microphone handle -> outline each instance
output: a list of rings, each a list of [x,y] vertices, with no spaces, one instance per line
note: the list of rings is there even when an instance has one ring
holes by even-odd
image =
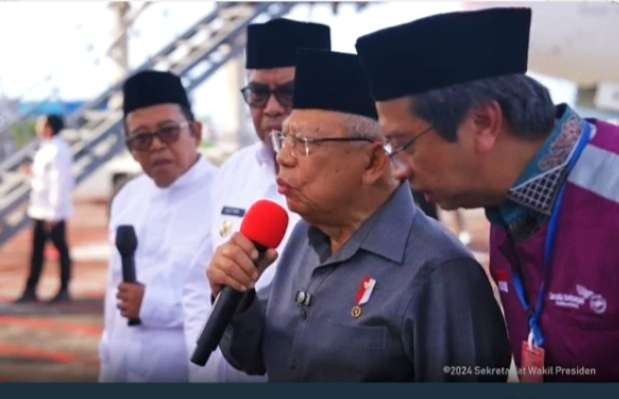
[[[197,345],[192,356],[191,360],[195,365],[204,366],[208,360],[211,354],[217,347],[226,328],[230,322],[245,294],[229,287],[225,285],[220,292],[216,300],[207,322],[197,342]],[[255,242],[252,242],[258,251],[258,259],[254,262],[259,263],[267,251],[267,247]]]
[[[123,281],[129,283],[135,283],[136,281],[135,264],[133,255],[131,256],[122,256],[122,267]],[[141,325],[141,320],[138,318],[128,319],[128,326],[132,327],[133,326]]]
[[[122,270],[123,281],[127,283],[135,283],[136,281],[135,265],[134,258],[133,254],[128,256],[121,256]]]
[[[215,303],[209,318],[198,340],[196,348],[192,356],[191,361],[195,364],[204,366],[208,360],[212,352],[216,349],[227,326],[234,315],[237,308],[244,294],[231,288],[226,286],[221,291]]]

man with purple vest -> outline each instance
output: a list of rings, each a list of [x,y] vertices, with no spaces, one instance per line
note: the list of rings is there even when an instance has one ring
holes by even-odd
[[[491,225],[490,244],[490,269],[501,296],[513,353],[521,381],[619,381],[619,249],[613,245],[619,231],[619,127],[597,120],[582,118],[566,104],[554,106],[545,87],[526,75],[531,10],[522,8],[499,8],[437,15],[379,31],[359,38],[356,46],[365,68],[377,106],[382,132],[389,143],[392,160],[398,166],[400,178],[408,178],[414,187],[445,209],[484,207]]]

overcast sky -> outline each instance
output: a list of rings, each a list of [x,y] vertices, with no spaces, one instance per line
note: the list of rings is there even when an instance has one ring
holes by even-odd
[[[112,82],[117,73],[116,67],[106,54],[112,40],[115,20],[107,2],[14,2],[0,1],[0,94],[12,98],[20,97],[30,100],[43,99],[51,95],[66,100],[86,100],[99,94]],[[331,26],[333,51],[354,52],[354,42],[358,36],[384,27],[406,22],[428,15],[462,9],[462,1],[407,2],[374,3],[358,14],[351,5],[342,6],[339,15],[333,15],[328,5],[310,7],[302,5],[296,7],[286,17],[325,23]],[[211,2],[156,2],[144,11],[131,31],[130,40],[130,63],[135,67],[209,12],[213,6]],[[222,105],[238,99],[238,93],[229,89],[228,78],[222,72],[215,75],[194,92],[193,99],[197,114],[215,119],[222,113]],[[558,97],[572,96],[570,89],[560,84],[553,90]]]

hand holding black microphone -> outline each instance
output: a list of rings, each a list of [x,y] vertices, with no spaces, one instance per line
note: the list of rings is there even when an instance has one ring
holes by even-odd
[[[272,201],[260,200],[249,209],[242,223],[240,233],[236,233],[231,240],[218,248],[208,268],[207,274],[213,295],[218,296],[206,325],[199,339],[191,361],[201,366],[205,365],[210,355],[217,347],[225,329],[236,311],[247,290],[252,288],[265,268],[276,260],[278,254],[275,250],[282,240],[285,234],[288,222],[288,214],[282,207]]]
[[[116,230],[116,235],[115,244],[121,256],[122,267],[123,283],[119,287],[117,298],[122,301],[139,302],[140,305],[143,294],[143,286],[137,284],[135,266],[135,253],[138,243],[134,228],[130,225],[119,225]],[[133,317],[128,320],[128,326],[133,326],[140,325],[142,321],[137,317]],[[124,316],[128,309],[120,309]],[[139,301],[134,298],[139,296]],[[129,313],[136,313],[134,310]],[[139,313],[139,304],[137,307]]]

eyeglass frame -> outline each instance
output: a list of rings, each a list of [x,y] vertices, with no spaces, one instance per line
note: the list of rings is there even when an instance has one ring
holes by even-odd
[[[241,89],[240,91],[244,100],[249,107],[260,109],[264,109],[270,100],[271,96],[274,96],[278,103],[284,108],[291,108],[293,104],[294,89],[294,85],[290,82],[280,86],[277,86],[275,90],[271,90],[267,85],[259,84],[266,87],[265,94],[268,93],[264,102],[258,105],[254,105],[249,101],[249,97],[253,89],[251,83]],[[286,95],[285,100],[287,101],[282,101],[281,95]],[[286,94],[281,94],[284,92],[289,92],[289,96]],[[288,87],[288,90],[282,90],[287,87]]]
[[[192,122],[187,120],[182,122],[174,122],[175,126],[168,125],[157,128],[154,132],[134,133],[128,133],[126,138],[125,143],[129,150],[139,152],[147,152],[151,149],[155,137],[162,143],[167,145],[175,143],[179,138],[182,131],[184,127],[190,126]],[[137,149],[132,146],[134,141],[143,137],[147,136],[149,140],[148,145],[143,149]],[[172,140],[164,139],[162,138],[163,130],[172,128],[178,129],[178,132]]]
[[[363,141],[371,143],[375,143],[376,141],[369,138],[361,137],[337,137],[313,138],[304,136],[300,137],[289,134],[285,134],[280,131],[274,130],[269,133],[274,152],[278,154],[282,151],[284,147],[283,145],[285,138],[289,137],[294,140],[293,149],[296,144],[303,144],[305,151],[305,157],[309,157],[309,144],[317,144],[325,142],[354,142]],[[284,136],[281,141],[282,145],[280,146],[276,145],[275,136]]]
[[[390,158],[394,159],[393,158],[399,154],[406,151],[410,147],[414,144],[416,140],[423,136],[432,130],[433,130],[433,126],[429,126],[420,133],[414,136],[414,137],[404,144],[394,149],[392,148],[390,151],[389,147],[391,146],[388,141],[384,146],[385,150]]]

